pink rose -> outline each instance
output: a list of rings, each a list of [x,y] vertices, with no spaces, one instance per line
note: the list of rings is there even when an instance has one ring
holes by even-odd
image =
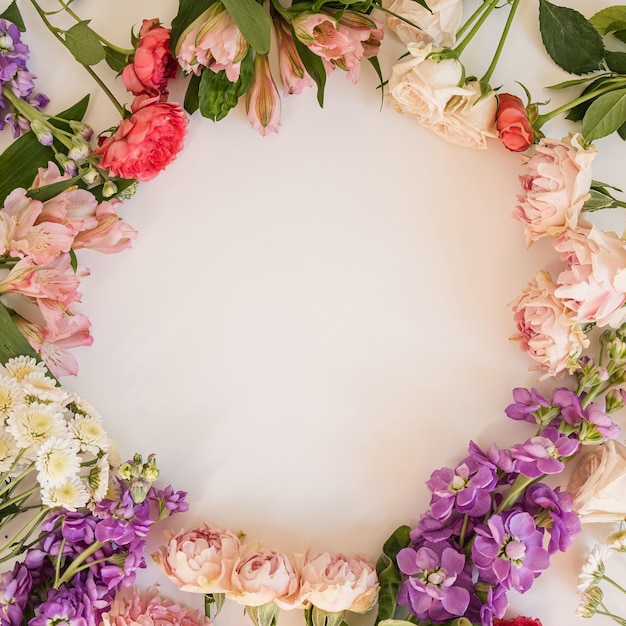
[[[273,551],[266,553],[256,552],[236,565],[232,575],[232,591],[226,593],[226,597],[246,606],[259,606],[274,601],[279,607],[288,609],[299,607],[302,603],[300,597],[300,585],[299,578],[292,564],[285,555]]]
[[[519,97],[506,93],[502,93],[497,96],[498,101],[497,126],[499,137],[507,149],[511,151],[520,152],[524,151],[534,143],[534,135],[532,127],[528,119],[528,115],[525,106]]]
[[[626,311],[622,308],[626,302],[626,243],[613,232],[604,232],[590,224],[585,224],[586,228],[566,232],[554,242],[554,247],[561,255],[561,260],[567,263],[567,269],[558,276],[555,295],[564,301],[565,305],[574,312],[573,319],[581,324],[595,323],[599,326],[609,325],[616,328],[623,323]]]
[[[205,594],[224,593],[232,590],[231,578],[234,568],[240,557],[241,544],[239,538],[228,530],[223,530],[206,526],[176,535],[171,532],[167,533],[168,543],[153,554],[152,558],[168,577],[179,586],[181,590]]]
[[[175,77],[178,65],[169,50],[170,30],[162,27],[158,19],[144,20],[139,33],[140,38],[131,63],[122,70],[122,80],[127,90],[136,95],[144,93],[165,96],[167,84],[170,79]]]
[[[521,348],[540,364],[540,368],[547,369],[547,375],[554,376],[565,370],[572,370],[576,365],[578,359],[589,343],[579,324],[575,322],[562,301],[555,296],[556,287],[547,272],[542,271],[537,274],[535,281],[529,283],[521,295],[511,304],[518,333],[513,339],[520,341]]]
[[[325,612],[334,613],[346,610],[359,613],[369,610],[377,599],[379,587],[375,568],[365,557],[361,556],[349,559],[340,554],[332,556],[326,552],[315,556],[306,558],[301,570],[301,581],[303,597],[315,607]]]
[[[572,229],[576,228],[581,210],[588,197],[592,179],[591,164],[597,153],[593,147],[585,148],[580,134],[573,134],[566,140],[543,139],[535,148],[535,153],[528,161],[528,174],[519,177],[525,194],[517,197],[519,202],[513,214],[516,219],[525,224],[525,230],[527,245],[545,236],[554,237],[560,235],[566,228]]]
[[[136,109],[133,105],[133,113],[129,118],[123,119],[114,134],[105,140],[94,154],[102,156],[99,165],[113,176],[129,179],[135,178],[142,182],[153,178],[176,158],[183,146],[183,141],[187,127],[187,118],[181,106],[176,103],[149,100],[141,103]]]

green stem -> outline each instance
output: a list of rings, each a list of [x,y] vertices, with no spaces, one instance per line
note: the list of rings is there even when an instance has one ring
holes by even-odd
[[[595,614],[602,615],[609,617],[622,626],[626,626],[626,620],[609,612],[610,611],[597,610]]]
[[[489,0],[483,0],[482,3],[457,31],[456,36],[457,40],[460,39],[465,32],[477,18],[484,9],[485,9],[489,2]]]
[[[0,511],[1,511],[23,500],[25,500],[29,497],[34,493],[39,490],[40,486],[41,485],[37,484],[36,485],[19,495],[2,502],[0,506]]]
[[[490,1],[483,13],[471,29],[467,35],[453,50],[458,58],[485,21],[496,6],[500,0],[490,0]]]
[[[54,588],[58,589],[60,585],[69,581],[83,564],[89,556],[93,554],[104,545],[102,542],[96,541],[88,547],[80,554],[75,558],[65,571],[63,575],[55,580]]]
[[[39,514],[34,517],[21,528],[15,535],[11,543],[0,548],[0,555],[13,546],[16,546],[9,553],[4,556],[0,557],[0,562],[4,562],[11,559],[20,554],[23,550],[25,543],[50,511],[46,508],[42,508]],[[37,537],[38,542],[42,537]]]
[[[545,477],[545,474],[535,478],[530,478],[523,475],[519,474],[511,486],[509,491],[504,498],[501,503],[494,512],[496,515],[500,513],[512,504],[516,502],[518,498],[528,486],[535,482],[540,480]]]
[[[520,0],[513,0],[513,2],[508,17],[492,61],[484,76],[482,77],[481,82],[488,83],[489,82],[498,62],[506,40],[513,22],[514,17],[520,2]]]
[[[465,513],[462,526],[459,538],[459,545],[463,548],[469,520],[469,515]]]
[[[291,18],[289,14],[281,4],[278,0],[271,0],[270,6],[274,10],[279,14],[285,19],[291,23]]]
[[[609,577],[605,575],[604,575],[603,579],[615,587],[623,593],[626,594],[626,589],[620,585],[615,581]]]
[[[7,484],[4,488],[0,489],[0,497],[16,488],[20,481],[25,477],[32,471],[35,469],[33,465],[31,465],[20,474],[15,477],[9,482]]]

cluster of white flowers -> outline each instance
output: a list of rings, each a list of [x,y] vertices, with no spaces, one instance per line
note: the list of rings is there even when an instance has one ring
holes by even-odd
[[[4,366],[0,366],[0,417],[2,425],[0,432],[0,476],[3,492],[6,485],[20,482],[35,471],[40,490],[41,504],[50,508],[63,507],[71,511],[101,500],[108,491],[110,467],[118,464],[117,456],[102,425],[102,419],[95,409],[74,393],[60,386],[47,373],[44,365],[29,357],[21,356],[9,360]]]

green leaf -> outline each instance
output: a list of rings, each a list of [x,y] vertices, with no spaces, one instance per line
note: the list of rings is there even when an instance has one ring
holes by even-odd
[[[590,197],[584,202],[582,210],[590,212],[611,208],[616,206],[612,197],[592,188],[590,191]]]
[[[607,51],[605,55],[605,61],[607,65],[608,69],[615,73],[620,74],[626,74],[626,53],[622,52]]]
[[[402,576],[396,564],[396,557],[399,551],[410,544],[410,527],[405,525],[396,529],[383,545],[383,550],[376,564],[376,570],[378,575],[380,587],[379,594],[377,623],[383,620],[393,619],[397,605],[396,599],[398,590],[402,581]]]
[[[580,85],[587,83],[595,79],[591,77],[585,77],[581,78],[564,81],[547,87],[549,89],[562,89]]]
[[[379,84],[378,88],[380,89],[381,93],[381,111],[384,105],[384,89],[385,83],[377,56],[369,57],[368,60],[374,69],[379,79]]]
[[[588,109],[583,119],[582,124],[581,132],[586,141],[590,142],[610,134],[618,130],[626,121],[626,89],[620,89],[602,95],[595,99]]]
[[[17,1],[13,0],[4,12],[0,14],[0,18],[4,19],[16,25],[21,32],[25,32],[26,28],[22,17],[17,5]]]
[[[170,47],[172,55],[176,56],[176,46],[181,35],[186,28],[207,9],[214,4],[216,0],[179,0],[179,6],[178,13],[172,21],[170,37]]]
[[[270,49],[271,27],[271,20],[268,12],[255,0],[222,0],[222,2],[238,27],[243,36],[254,50],[261,54],[268,54]]]
[[[88,25],[88,21],[83,21],[72,26],[69,30],[65,31],[65,45],[79,63],[89,66],[94,65],[105,59],[105,50],[97,35]]]
[[[603,36],[611,32],[618,30],[622,30],[626,28],[626,6],[610,6],[594,14],[589,20],[598,33]],[[621,21],[621,26],[619,25]]]
[[[58,195],[71,186],[76,184],[82,179],[78,176],[59,181],[42,187],[29,189],[26,195],[33,200],[37,200],[44,202]]]
[[[592,100],[590,99],[572,108],[566,116],[566,119],[573,121],[581,121],[592,102]],[[605,76],[591,82],[582,92],[581,96],[585,95],[590,92],[600,88],[602,85],[607,83],[610,77]]]
[[[616,38],[620,41],[624,43],[626,43],[626,29],[624,30],[620,30],[613,33]]]
[[[0,363],[4,364],[11,358],[23,355],[34,357],[39,361],[39,357],[22,334],[17,328],[7,308],[0,302]]]
[[[199,107],[199,96],[198,92],[200,87],[200,76],[192,73],[188,84],[184,99],[184,108],[191,116]]]
[[[317,99],[319,104],[323,109],[324,93],[326,78],[326,73],[324,65],[321,58],[315,54],[297,38],[292,25],[292,36],[298,53],[307,71],[317,86]]]
[[[120,51],[113,49],[108,46],[104,45],[103,47],[105,55],[105,60],[108,66],[115,72],[116,72],[118,75],[129,62],[128,56]]]
[[[574,74],[583,74],[599,70],[604,56],[604,48],[601,36],[588,20],[580,13],[568,7],[561,7],[553,4],[546,0],[540,0],[539,19],[541,35],[545,48],[555,63],[567,71]]]
[[[623,123],[617,130],[618,135],[621,139],[626,141],[626,123]]]

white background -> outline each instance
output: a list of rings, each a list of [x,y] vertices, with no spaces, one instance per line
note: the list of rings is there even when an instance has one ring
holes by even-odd
[[[83,283],[81,310],[93,321],[94,346],[76,351],[81,367],[78,377],[63,381],[97,406],[123,455],[157,453],[163,481],[189,492],[190,512],[171,520],[172,527],[189,529],[204,522],[246,532],[249,538],[286,552],[311,549],[366,555],[375,560],[386,537],[400,524],[414,524],[429,502],[424,482],[435,468],[455,464],[466,452],[468,441],[507,446],[531,436],[531,426],[509,421],[503,413],[513,387],[535,384],[537,374],[526,370],[532,363],[508,337],[515,333],[508,304],[546,263],[555,267],[548,242],[525,248],[522,226],[511,218],[521,170],[520,158],[493,141],[487,151],[470,151],[446,143],[381,101],[374,72],[364,63],[361,82],[354,87],[339,70],[329,78],[324,109],[317,107],[314,91],[284,98],[280,133],[263,138],[249,127],[242,104],[218,124],[193,115],[183,154],[158,178],[142,186],[120,213],[141,233],[132,250],[110,256],[82,252],[78,260],[93,272]],[[49,110],[62,110],[90,91],[94,93],[88,119],[98,131],[117,123],[116,114],[87,75],[40,25],[29,6],[23,5],[39,88],[53,98]],[[509,614],[539,617],[545,626],[572,626],[585,623],[572,615],[577,604],[576,575],[588,547],[609,528],[587,528],[568,554],[552,557],[553,566],[524,597],[511,592]],[[538,2],[524,2],[492,84],[524,97],[518,80],[531,89],[535,100],[576,96],[540,90],[567,77],[542,52],[536,15]],[[131,27],[157,16],[168,26],[177,9],[174,0],[75,2],[73,6],[101,34],[127,47]],[[480,75],[488,66],[506,14],[496,10],[482,38],[463,55],[469,72]],[[603,139],[593,177],[620,186],[624,150],[620,140]],[[139,578],[142,585],[159,582],[163,594],[200,607],[201,597],[181,593],[151,564]],[[380,54],[384,77],[404,49],[390,34]],[[228,604],[216,624],[247,624],[239,606]],[[588,16],[609,3],[568,0]],[[546,134],[559,138],[570,129],[561,122],[546,126]],[[301,612],[281,615],[280,624],[301,624]],[[96,69],[112,85],[115,78],[104,64]],[[130,102],[119,80],[114,88],[120,99]],[[151,548],[160,543],[163,525],[154,531]],[[172,91],[172,98],[183,96],[182,80]],[[373,613],[358,621],[373,624]]]

